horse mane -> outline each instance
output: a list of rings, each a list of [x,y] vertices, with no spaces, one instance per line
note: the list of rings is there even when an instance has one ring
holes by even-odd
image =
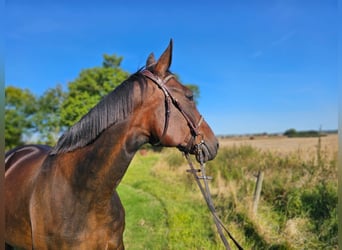
[[[133,112],[134,106],[134,95],[133,91],[135,82],[138,82],[143,95],[146,82],[144,78],[141,77],[140,70],[132,75],[107,95],[85,115],[67,131],[60,137],[55,147],[51,150],[50,155],[73,151],[74,150],[85,146],[91,143],[105,130],[116,123],[125,119]]]

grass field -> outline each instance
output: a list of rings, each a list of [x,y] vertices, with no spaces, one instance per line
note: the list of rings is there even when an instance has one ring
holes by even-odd
[[[169,172],[168,166],[164,166],[166,171],[161,170],[160,160],[161,154],[150,153],[145,156],[137,155],[134,159],[122,183],[119,187],[118,191],[126,211],[126,217],[125,244],[127,249],[212,249],[213,235],[209,214],[207,213],[206,208],[200,199],[199,193],[192,189],[191,185],[184,185],[182,178],[186,178],[185,174],[179,176],[175,173]]]
[[[239,137],[235,137],[220,139],[220,147],[248,145],[260,149],[264,151],[268,151],[282,155],[286,155],[290,153],[294,153],[299,154],[300,157],[305,160],[311,159],[317,153],[318,138],[313,137],[305,138],[290,138],[283,136],[256,136],[250,137],[243,136]],[[321,138],[321,150],[326,154],[328,158],[332,158],[337,154],[338,148],[338,134],[331,134]]]
[[[230,138],[220,140],[220,149],[217,158],[207,164],[207,170],[214,178],[211,185],[214,202],[221,218],[237,239],[246,249],[337,249],[337,177],[336,173],[337,135],[330,135],[321,139],[315,138],[292,138],[278,137]],[[180,152],[174,149],[164,149],[160,154],[150,150],[144,155],[138,153],[133,160],[118,190],[126,211],[126,227],[124,238],[126,249],[224,249],[219,239],[207,208],[193,179],[186,172],[186,163]],[[256,215],[251,212],[256,173],[262,169],[265,174],[260,203]]]

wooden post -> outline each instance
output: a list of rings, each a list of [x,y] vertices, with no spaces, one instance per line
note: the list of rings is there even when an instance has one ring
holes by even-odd
[[[263,179],[263,171],[259,170],[257,177],[256,185],[254,194],[253,205],[253,214],[256,215],[261,192]]]

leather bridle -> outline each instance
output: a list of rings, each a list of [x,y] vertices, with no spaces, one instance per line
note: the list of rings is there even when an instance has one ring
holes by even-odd
[[[166,85],[169,80],[175,77],[172,73],[163,79],[153,73],[147,69],[143,69],[140,73],[151,80],[163,91],[165,98],[165,104],[166,108],[165,115],[165,120],[163,132],[161,137],[160,137],[158,142],[153,145],[157,145],[161,144],[161,141],[165,136],[167,132],[169,124],[169,120],[171,112],[171,103],[176,107],[186,120],[188,125],[190,129],[190,138],[187,146],[182,149],[187,152],[191,150],[192,144],[196,137],[201,135],[199,128],[203,121],[202,115],[197,123],[197,124],[193,122],[183,109],[179,101],[171,94]],[[203,143],[203,138],[201,138],[201,143]]]

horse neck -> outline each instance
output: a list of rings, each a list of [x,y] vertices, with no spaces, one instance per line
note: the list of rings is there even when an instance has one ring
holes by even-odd
[[[91,144],[85,147],[72,152],[70,156],[74,159],[73,172],[70,176],[73,181],[74,188],[79,190],[77,192],[82,193],[91,198],[97,197],[96,198],[103,201],[110,198],[123,177],[134,155],[141,145],[147,142],[148,138],[143,131],[145,130],[143,128],[132,125],[132,118],[129,118],[107,129]]]

